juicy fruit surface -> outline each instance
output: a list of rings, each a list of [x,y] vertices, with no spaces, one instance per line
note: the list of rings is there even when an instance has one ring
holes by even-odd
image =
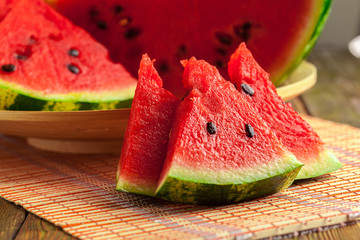
[[[203,61],[192,58],[186,63],[184,75],[184,86],[193,90],[182,102],[177,112],[169,143],[167,156],[156,196],[173,201],[198,204],[202,203],[217,204],[241,201],[270,194],[290,185],[302,165],[295,158],[291,153],[286,150],[263,120],[257,116],[258,114],[230,82],[223,80],[216,68]],[[248,123],[253,129],[255,133],[249,134],[245,128]],[[269,186],[263,190],[264,185]]]
[[[281,98],[277,95],[275,87],[269,80],[269,76],[258,64],[255,60],[250,51],[246,48],[245,44],[241,44],[234,54],[231,57],[229,64],[229,73],[231,80],[237,87],[246,99],[258,110],[260,115],[269,125],[273,129],[280,140],[296,157],[299,161],[305,164],[296,178],[298,179],[314,177],[337,170],[342,166],[332,152],[327,149],[320,138],[308,123],[301,118],[294,110],[290,104],[285,104]],[[250,96],[242,91],[241,84],[247,83],[254,91],[254,95]]]
[[[0,53],[1,57],[0,62],[0,86],[4,89],[1,94],[8,93],[4,98],[17,94],[44,101],[44,105],[48,101],[79,102],[95,103],[102,102],[109,102],[109,108],[113,108],[119,102],[132,99],[136,85],[136,80],[119,64],[112,63],[109,59],[107,50],[87,33],[74,25],[42,1],[16,0],[3,3],[7,6],[8,10],[2,14],[0,25],[0,42],[1,46]],[[3,66],[12,66],[12,71]]]
[[[167,145],[173,117],[179,101],[173,94],[162,88],[162,81],[155,69],[152,62],[147,55],[144,55],[140,64],[139,78],[132,106],[131,112],[120,159],[117,176],[117,189],[140,194],[153,196],[154,195],[166,155]]]
[[[271,75],[274,82],[280,81],[287,72],[308,52],[320,33],[330,8],[330,0],[304,0],[300,3],[296,1],[281,0],[253,1],[236,0],[224,1],[207,0],[187,1],[145,1],[133,0],[129,1],[115,0],[56,0],[50,1],[59,11],[70,19],[76,24],[83,27],[110,50],[111,58],[121,63],[135,76],[142,53],[146,52],[157,60],[156,66],[164,81],[164,87],[180,95],[184,92],[181,82],[182,68],[178,61],[194,56],[206,60],[220,69],[222,75],[226,76],[227,63],[230,55],[236,49],[240,42],[246,42],[258,61]]]

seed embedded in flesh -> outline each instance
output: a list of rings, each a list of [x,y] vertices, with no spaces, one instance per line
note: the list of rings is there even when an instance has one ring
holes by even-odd
[[[16,70],[16,66],[13,64],[5,64],[1,66],[1,70],[4,72],[10,73],[15,71]]]
[[[225,56],[227,52],[226,49],[222,48],[218,48],[217,50],[216,48],[216,53],[221,54],[219,55]]]
[[[28,57],[23,55],[17,54],[15,54],[15,58],[21,60],[27,60],[28,58]]]
[[[33,49],[33,45],[26,45],[25,48],[16,50],[15,54],[15,58],[19,60],[26,60],[31,57],[31,56],[33,52],[32,47]]]
[[[68,64],[67,67],[69,71],[75,74],[79,74],[80,72],[80,70],[76,65],[72,64]]]
[[[130,28],[125,32],[124,37],[129,40],[131,40],[139,36],[142,32],[143,31],[139,28],[137,27],[132,27]]]
[[[169,71],[170,67],[167,61],[161,60],[160,60],[158,64],[157,70],[158,69],[160,73],[165,73]]]
[[[250,138],[254,137],[255,133],[254,129],[253,128],[250,124],[245,124],[245,126],[246,136]]]
[[[114,8],[114,14],[118,14],[122,12],[123,11],[123,7],[119,5],[115,5]]]
[[[251,22],[247,22],[242,26],[243,30],[248,30],[252,27],[252,23]]]
[[[106,22],[102,21],[97,21],[97,27],[102,30],[103,30],[107,29],[107,25]]]
[[[236,35],[241,38],[246,42],[250,39],[250,31],[252,27],[253,24],[251,22],[247,22],[241,25],[235,25],[234,27],[234,31],[235,35]]]
[[[99,12],[96,7],[91,7],[89,10],[89,15],[92,17],[98,16],[99,14]]]
[[[224,68],[225,66],[224,62],[220,60],[218,60],[215,62],[215,66],[218,68]]]
[[[233,41],[232,38],[232,36],[230,34],[222,32],[217,32],[216,31],[215,36],[221,44],[226,45],[231,45]]]
[[[188,51],[187,50],[187,46],[184,44],[180,44],[177,51],[176,56],[179,58],[184,58]]]
[[[77,49],[73,48],[71,48],[68,52],[69,55],[73,57],[78,57],[79,55],[79,51]]]
[[[255,95],[254,94],[254,91],[252,87],[245,83],[242,83],[241,86],[242,90],[247,94],[251,96]]]
[[[206,126],[206,128],[209,134],[212,135],[216,133],[216,127],[214,123],[212,122],[208,122]]]

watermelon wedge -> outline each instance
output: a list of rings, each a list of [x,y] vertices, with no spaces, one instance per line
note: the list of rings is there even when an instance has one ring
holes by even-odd
[[[230,82],[223,79],[216,68],[204,61],[193,58],[185,63],[184,86],[192,91],[181,103],[177,111],[168,147],[168,152],[155,196],[174,202],[178,202],[190,204],[224,204],[242,201],[264,196],[281,190],[291,185],[302,165],[279,141],[270,127],[259,117],[257,112],[246,99]]]
[[[280,140],[296,157],[299,161],[305,164],[300,171],[296,178],[297,179],[309,178],[332,172],[340,168],[342,165],[336,157],[326,146],[310,125],[297,114],[289,103],[285,104],[281,98],[277,95],[276,88],[269,79],[269,74],[264,71],[255,60],[251,53],[246,47],[245,43],[242,43],[231,57],[228,65],[230,78],[237,88],[251,105],[256,108],[260,115],[274,131],[276,135]],[[252,91],[253,89],[253,94],[248,94],[249,85]]]
[[[0,109],[17,110],[51,110],[55,111],[99,109],[111,109],[125,107],[130,107],[137,81],[119,64],[115,64],[109,60],[108,53],[105,47],[98,43],[86,32],[73,24],[41,0],[15,0],[11,1],[1,1],[0,22]]]
[[[195,55],[198,59],[203,59],[218,67],[224,77],[227,73],[227,63],[230,56],[241,42],[245,41],[259,63],[271,74],[271,79],[275,84],[280,84],[294,67],[298,65],[311,49],[323,28],[331,7],[331,0],[303,0],[299,1],[279,0],[229,0],[225,1],[211,0],[163,1],[125,0],[47,0],[59,11],[75,23],[85,29],[109,49],[113,60],[122,63],[135,77],[142,53],[146,52],[157,60],[156,67],[163,79],[165,87],[180,96],[185,92],[181,82],[183,69],[178,61]]]
[[[171,93],[162,88],[162,81],[154,67],[152,62],[147,55],[143,55],[140,65],[138,84],[136,89],[122,150],[117,175],[117,184],[116,189],[150,196],[154,195],[166,155],[166,151],[171,127],[175,111],[180,101]]]

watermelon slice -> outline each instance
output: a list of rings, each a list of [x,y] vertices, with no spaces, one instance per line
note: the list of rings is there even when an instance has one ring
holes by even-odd
[[[178,60],[195,56],[200,59],[204,59],[218,67],[224,77],[227,73],[227,63],[231,54],[235,51],[240,42],[245,41],[261,65],[271,74],[271,78],[274,83],[280,84],[288,74],[307,54],[320,34],[330,10],[331,0],[305,0],[299,1],[277,0],[253,0],[245,1],[237,0],[217,1],[213,0],[179,1],[107,0],[48,0],[59,11],[78,25],[84,28],[109,49],[113,60],[122,63],[135,77],[142,53],[146,52],[157,60],[156,67],[163,79],[165,87],[180,96],[184,91],[181,81],[183,69]]]
[[[109,59],[107,50],[83,30],[74,25],[41,0],[15,0],[13,1],[0,1],[1,6],[0,39],[0,109],[17,110],[52,110],[56,111],[71,110],[104,109],[111,109],[130,106],[136,86],[137,81],[119,64],[112,63]]]
[[[297,114],[289,103],[285,104],[277,94],[275,86],[269,80],[269,75],[258,64],[243,42],[231,57],[228,64],[229,68],[229,73],[231,80],[251,105],[259,111],[260,115],[269,125],[273,129],[280,140],[297,158],[301,162],[305,164],[295,179],[311,178],[340,169],[341,164],[336,157],[330,150],[326,148],[324,143],[308,123]],[[253,93],[249,95],[249,86]]]
[[[173,121],[174,114],[180,101],[171,93],[162,88],[162,81],[154,67],[152,62],[147,55],[144,55],[140,64],[138,85],[136,89],[122,150],[117,175],[117,185],[116,189],[145,195],[153,196],[155,192],[158,180],[164,163],[171,125]]]
[[[192,90],[189,94],[181,103],[176,115],[175,120],[169,142],[167,155],[157,191],[155,196],[174,202],[193,204],[227,204],[251,199],[274,193],[290,186],[302,165],[279,141],[272,130],[258,115],[257,111],[249,104],[245,97],[237,91],[233,84],[223,79],[216,68],[205,62],[192,58],[185,63],[184,86]]]

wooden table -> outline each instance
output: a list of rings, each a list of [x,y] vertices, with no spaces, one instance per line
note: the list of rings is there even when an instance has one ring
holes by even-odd
[[[318,81],[315,87],[305,93],[292,101],[293,106],[299,113],[303,113],[341,123],[346,123],[360,128],[360,60],[355,58],[349,53],[347,49],[328,45],[316,46],[307,59],[318,67]],[[75,239],[54,225],[28,212],[21,207],[0,198],[0,239]],[[293,238],[294,239],[360,239],[360,223],[353,223],[339,228],[335,228],[325,231],[311,233]]]

